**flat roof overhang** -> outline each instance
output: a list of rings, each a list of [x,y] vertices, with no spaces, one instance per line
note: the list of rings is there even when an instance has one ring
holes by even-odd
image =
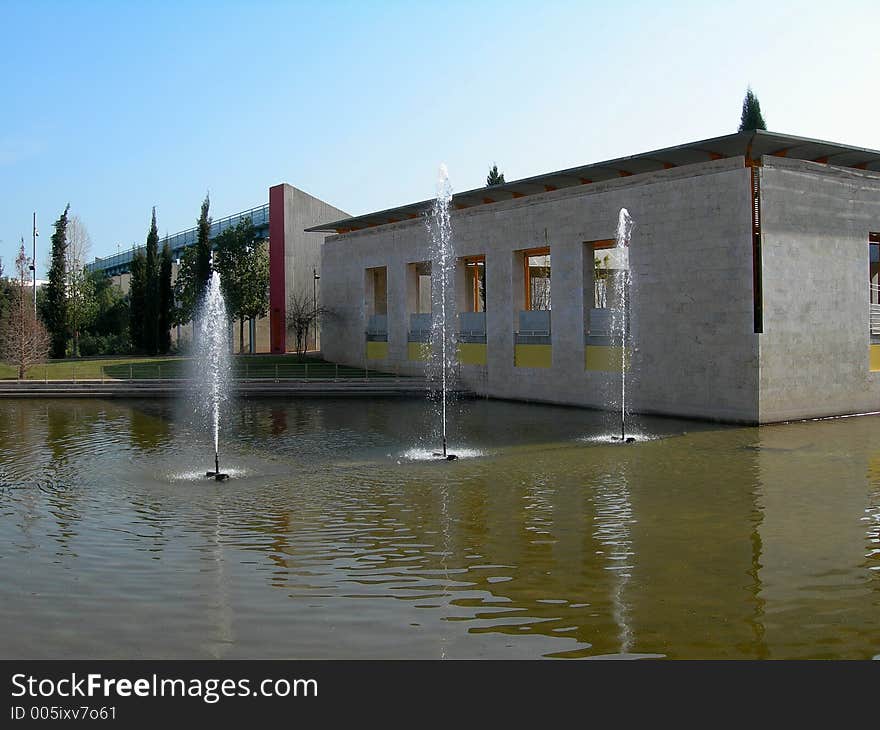
[[[475,189],[455,194],[452,199],[453,208],[464,209],[551,191],[716,160],[741,156],[746,158],[747,163],[767,155],[784,157],[865,170],[880,171],[880,151],[761,130],[737,133],[639,154],[548,173],[495,186]],[[346,233],[419,218],[434,204],[432,199],[327,223],[305,229],[309,232],[325,232]]]

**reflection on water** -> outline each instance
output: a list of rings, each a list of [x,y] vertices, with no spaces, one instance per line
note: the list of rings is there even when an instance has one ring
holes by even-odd
[[[604,432],[603,415],[583,410],[481,401],[461,403],[450,442],[467,445],[475,457],[450,463],[404,458],[433,448],[412,435],[431,432],[425,404],[407,401],[311,400],[286,403],[241,402],[229,424],[229,463],[238,478],[223,485],[200,478],[212,445],[165,402],[0,401],[0,657],[294,657],[596,657],[749,658],[828,657],[869,658],[880,653],[880,457],[878,416],[756,428],[734,428],[667,420],[641,420],[645,436],[663,436],[625,447],[591,439]]]

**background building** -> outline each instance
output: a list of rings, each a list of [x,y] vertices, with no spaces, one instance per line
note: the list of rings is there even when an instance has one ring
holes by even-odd
[[[210,232],[211,239],[249,217],[258,235],[264,239],[269,247],[270,267],[270,293],[269,316],[251,323],[245,341],[245,351],[283,353],[287,351],[286,313],[291,297],[315,298],[320,280],[321,261],[320,249],[326,234],[318,232],[306,232],[305,228],[347,213],[288,184],[283,183],[269,188],[269,203],[212,221]],[[85,267],[91,271],[106,271],[125,292],[128,288],[130,267],[136,247],[109,257],[99,258]],[[167,237],[175,263],[171,277],[176,277],[178,260],[184,248],[196,244],[198,229],[194,227]],[[177,343],[190,337],[190,327],[172,331],[172,341]],[[309,349],[316,347],[316,332],[309,334]],[[236,349],[239,338],[233,337]],[[165,239],[159,239],[161,248]]]

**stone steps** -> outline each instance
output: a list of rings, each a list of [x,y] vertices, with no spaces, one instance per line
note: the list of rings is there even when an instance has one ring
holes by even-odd
[[[388,378],[333,380],[235,380],[231,385],[231,394],[241,397],[343,397],[349,396],[422,397],[428,389],[427,381],[421,378]],[[0,398],[165,398],[178,397],[193,390],[196,385],[186,380],[160,380],[106,381],[92,380],[60,381],[0,381]],[[459,395],[470,395],[466,391],[460,390]]]

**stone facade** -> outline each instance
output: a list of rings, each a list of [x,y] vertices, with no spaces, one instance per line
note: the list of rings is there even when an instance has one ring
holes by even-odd
[[[619,388],[619,375],[600,351],[584,354],[593,290],[593,242],[613,238],[620,208],[627,207],[636,224],[629,250],[635,286],[631,306],[634,347],[628,381],[633,407],[638,412],[752,423],[880,409],[880,375],[869,371],[868,297],[868,232],[880,230],[880,174],[765,156],[755,168],[741,155],[540,193],[452,212],[456,257],[485,256],[487,302],[485,364],[460,365],[460,378],[471,389],[487,396],[604,408]],[[406,277],[410,264],[430,260],[428,235],[423,220],[407,220],[327,237],[322,252],[322,305],[334,313],[324,321],[323,353],[327,359],[362,366],[368,356],[365,335],[370,315],[368,269],[385,267],[387,276],[387,345],[372,348],[371,367],[421,374],[425,363],[412,359],[407,336],[412,297]],[[550,246],[552,323],[547,353],[517,366],[515,336],[524,304],[522,251]],[[757,261],[753,253],[752,174],[757,175],[761,193],[761,235]],[[762,283],[755,291],[756,266]]]

